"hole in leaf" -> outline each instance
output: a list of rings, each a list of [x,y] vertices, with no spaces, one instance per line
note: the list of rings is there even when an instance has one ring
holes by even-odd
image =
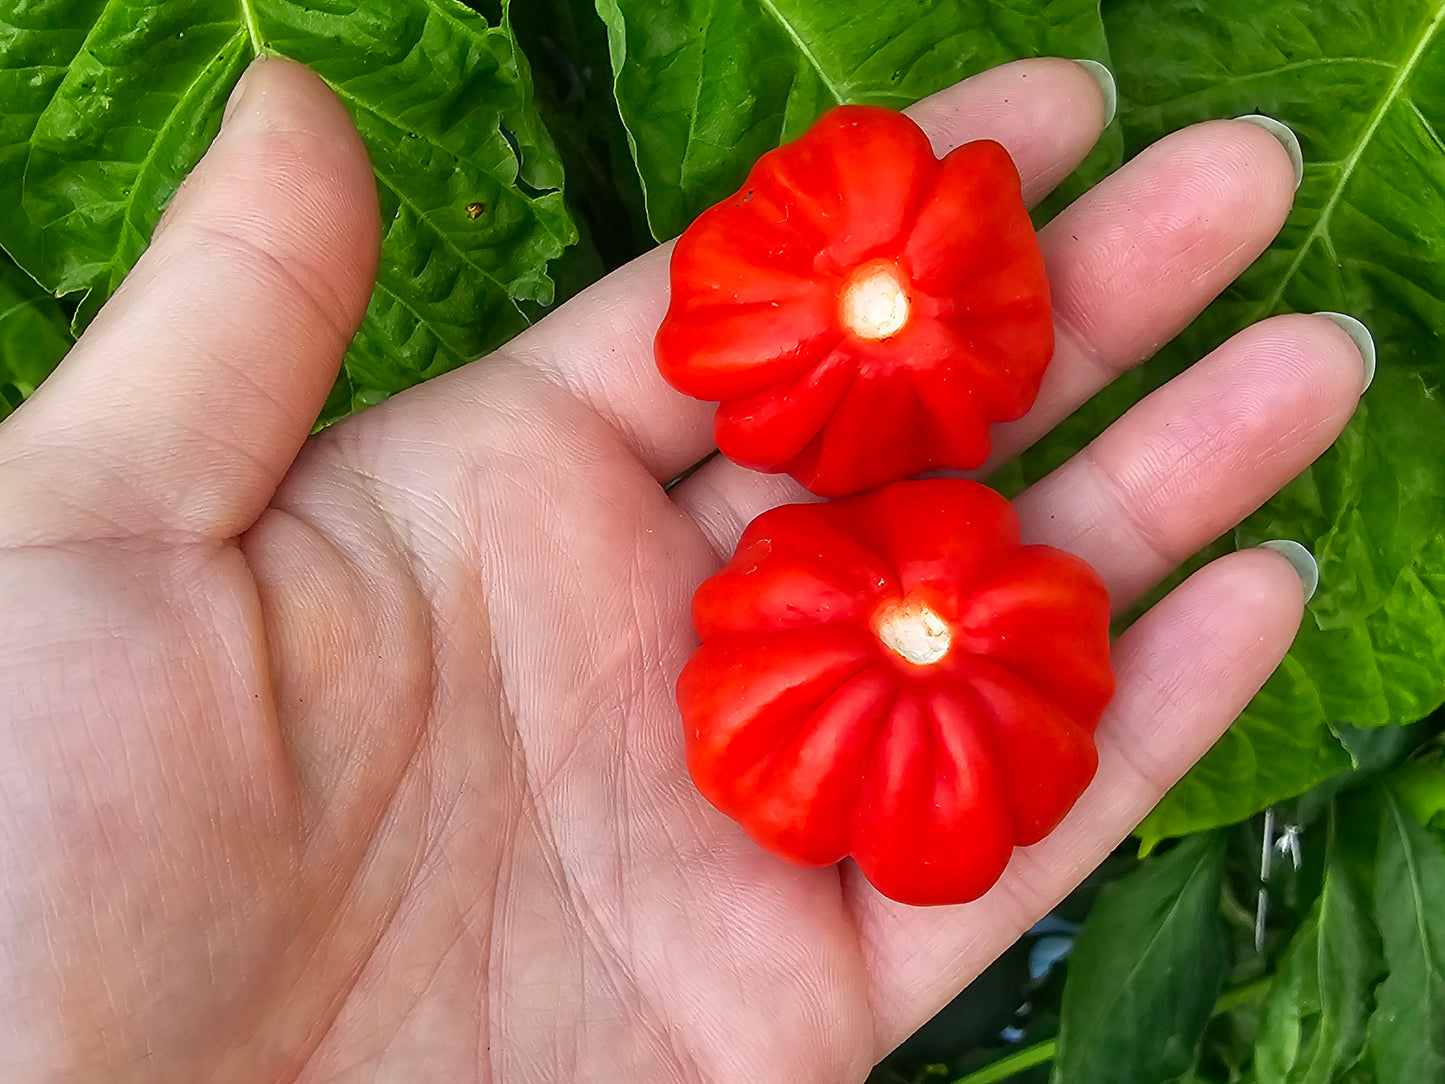
[[[514,133],[504,124],[498,124],[498,130],[511,149],[518,164],[518,173],[514,181],[517,188],[530,199],[537,199],[545,195],[555,192],[557,188],[539,188],[527,182],[523,175],[524,157],[518,141]]]
[[[466,0],[467,6],[481,16],[494,28],[500,26],[502,21],[502,5],[501,0]]]

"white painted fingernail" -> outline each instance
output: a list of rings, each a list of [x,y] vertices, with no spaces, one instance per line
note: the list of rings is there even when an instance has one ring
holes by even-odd
[[[1097,61],[1086,59],[1079,59],[1074,61],[1086,70],[1099,84],[1103,97],[1105,121],[1103,126],[1107,127],[1113,120],[1117,112],[1118,92],[1115,78],[1108,67]]]
[[[1304,173],[1304,161],[1301,146],[1296,135],[1290,127],[1277,119],[1259,114],[1252,114],[1235,118],[1240,121],[1253,124],[1267,131],[1277,139],[1287,152],[1293,170],[1296,191],[1302,182]]]
[[[1333,322],[1348,334],[1357,346],[1362,358],[1365,376],[1362,391],[1370,386],[1376,372],[1377,350],[1372,334],[1364,323],[1352,316],[1338,312],[1322,311],[1315,314]]]
[[[1260,548],[1268,549],[1285,558],[1295,570],[1302,584],[1305,602],[1309,602],[1317,590],[1319,579],[1319,569],[1315,558],[1307,548],[1298,542],[1291,540],[1272,540],[1260,543]]]

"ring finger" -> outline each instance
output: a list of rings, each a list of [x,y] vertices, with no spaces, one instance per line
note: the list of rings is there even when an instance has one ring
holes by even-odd
[[[939,1006],[1062,896],[1123,837],[1235,717],[1287,650],[1299,619],[1300,583],[1287,583],[1278,560],[1255,551],[1232,554],[1204,568],[1133,625],[1113,646],[1119,690],[1096,734],[1101,762],[1094,782],[1054,835],[1016,854],[997,887],[974,905],[933,911],[902,909],[853,878],[854,916],[868,954],[884,1050]],[[1060,546],[1087,558],[1103,574],[1116,607],[1127,603],[1186,556],[1239,520],[1329,446],[1346,423],[1367,380],[1366,362],[1352,339],[1333,322],[1317,317],[1287,315],[1250,328],[1139,404],[1078,455],[1016,500],[1026,538]]]

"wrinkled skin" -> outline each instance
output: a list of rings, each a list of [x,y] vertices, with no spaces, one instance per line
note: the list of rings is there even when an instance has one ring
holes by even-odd
[[[1277,554],[1249,551],[1215,562],[1176,590],[1114,645],[1120,692],[1101,724],[1098,779],[1054,835],[1017,855],[996,889],[967,907],[915,910],[882,900],[848,867],[801,871],[763,854],[689,786],[671,685],[694,644],[687,601],[754,513],[799,491],[716,460],[668,493],[661,483],[709,453],[711,406],[682,399],[655,375],[649,342],[666,303],[665,251],[624,268],[499,352],[308,440],[306,435],[369,295],[380,228],[367,158],[339,104],[303,68],[269,59],[248,73],[215,146],[176,198],[144,259],[52,379],[0,429],[0,1079],[10,1081],[854,1082],[1080,880],[1226,726],[1285,652],[1302,613],[1300,581]],[[1281,317],[1246,331],[1138,407],[1092,447],[1016,501],[1027,538],[1069,548],[1097,566],[1121,606],[1263,500],[1331,443],[1364,384],[1360,356],[1339,328],[1313,317]],[[1083,199],[1045,231],[1061,348],[1033,413],[994,434],[999,456],[1021,448],[1109,379],[1170,337],[1264,247],[1287,213],[1294,184],[1286,153],[1259,127],[1219,121],[1169,137]],[[1105,121],[1098,87],[1071,62],[1030,60],[975,77],[912,110],[941,150],[984,135],[1009,147],[1035,200],[1081,159]]]

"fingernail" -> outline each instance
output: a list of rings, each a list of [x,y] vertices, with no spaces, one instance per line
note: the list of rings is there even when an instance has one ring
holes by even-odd
[[[1260,543],[1260,548],[1268,549],[1284,557],[1292,566],[1301,580],[1305,603],[1309,602],[1317,590],[1319,579],[1318,565],[1313,555],[1304,545],[1292,540],[1273,540]]]
[[[1274,118],[1258,114],[1237,117],[1237,120],[1253,124],[1267,131],[1277,139],[1287,152],[1293,169],[1296,191],[1302,182],[1304,173],[1304,163],[1302,150],[1297,136],[1289,126]]]
[[[1080,59],[1073,61],[1082,67],[1098,82],[1103,96],[1105,120],[1103,125],[1107,127],[1113,120],[1117,111],[1118,94],[1116,81],[1110,69],[1100,62],[1088,59]]]
[[[266,54],[262,53],[253,60],[232,90],[223,113],[222,128],[228,126],[248,103],[248,99],[254,97],[256,71],[268,60]]]
[[[1360,320],[1347,314],[1327,311],[1322,311],[1315,314],[1333,322],[1348,334],[1357,347],[1362,357],[1365,377],[1362,391],[1370,386],[1376,372],[1377,350],[1372,334]]]

